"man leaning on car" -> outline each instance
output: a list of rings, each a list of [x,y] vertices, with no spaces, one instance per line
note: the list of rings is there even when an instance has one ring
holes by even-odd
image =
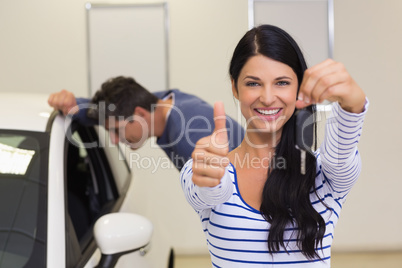
[[[73,115],[74,119],[85,125],[91,125],[98,124],[103,125],[109,131],[111,140],[115,144],[120,141],[126,144],[133,150],[140,148],[148,138],[155,136],[159,147],[164,151],[179,171],[190,157],[196,143],[199,139],[212,134],[214,127],[214,120],[213,107],[203,100],[196,96],[185,93],[175,89],[151,93],[130,77],[119,76],[105,81],[91,100],[83,98],[76,98],[73,93],[66,90],[51,94],[48,100],[49,105],[58,110],[62,111],[64,115]],[[229,151],[240,145],[244,135],[244,129],[232,118],[226,115],[226,123],[229,141]]]

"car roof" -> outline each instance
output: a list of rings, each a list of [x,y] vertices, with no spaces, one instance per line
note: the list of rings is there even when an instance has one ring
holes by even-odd
[[[0,92],[0,113],[1,117],[0,124],[0,129],[8,129],[32,131],[45,132],[48,120],[53,110],[48,104],[47,101],[49,94],[39,93],[22,93]]]

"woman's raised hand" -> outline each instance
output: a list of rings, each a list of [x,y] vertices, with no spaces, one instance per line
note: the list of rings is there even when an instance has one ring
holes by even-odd
[[[226,126],[226,117],[223,102],[217,102],[214,106],[214,116],[215,128],[212,135],[202,138],[198,141],[192,154],[193,162],[192,171],[193,169],[193,174],[192,179],[194,184],[201,187],[212,187],[216,186],[220,183],[220,179],[225,175],[225,167],[229,164],[229,160],[227,156],[229,151],[228,136]]]
[[[301,84],[296,107],[300,109],[314,103],[320,103],[326,100],[339,102],[340,106],[345,110],[354,113],[359,113],[363,111],[365,103],[365,95],[363,91],[350,75],[342,63],[337,62],[331,59],[328,59],[306,70]]]

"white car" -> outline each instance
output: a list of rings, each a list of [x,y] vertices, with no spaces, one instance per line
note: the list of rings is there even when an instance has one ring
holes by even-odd
[[[152,224],[149,220],[128,210],[125,202],[130,192],[132,176],[124,156],[119,147],[110,144],[107,132],[103,127],[86,127],[66,118],[50,108],[47,103],[48,95],[23,93],[0,93],[0,267],[86,267],[152,267],[151,262],[146,257],[147,250],[151,249]],[[166,267],[173,267],[173,262],[166,257]]]

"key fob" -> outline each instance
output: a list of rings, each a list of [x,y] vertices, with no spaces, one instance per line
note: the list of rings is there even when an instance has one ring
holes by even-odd
[[[296,116],[296,145],[299,149],[304,150],[311,153],[312,152],[311,148],[313,144],[314,138],[314,120],[313,113],[305,109],[302,109],[297,111]]]

